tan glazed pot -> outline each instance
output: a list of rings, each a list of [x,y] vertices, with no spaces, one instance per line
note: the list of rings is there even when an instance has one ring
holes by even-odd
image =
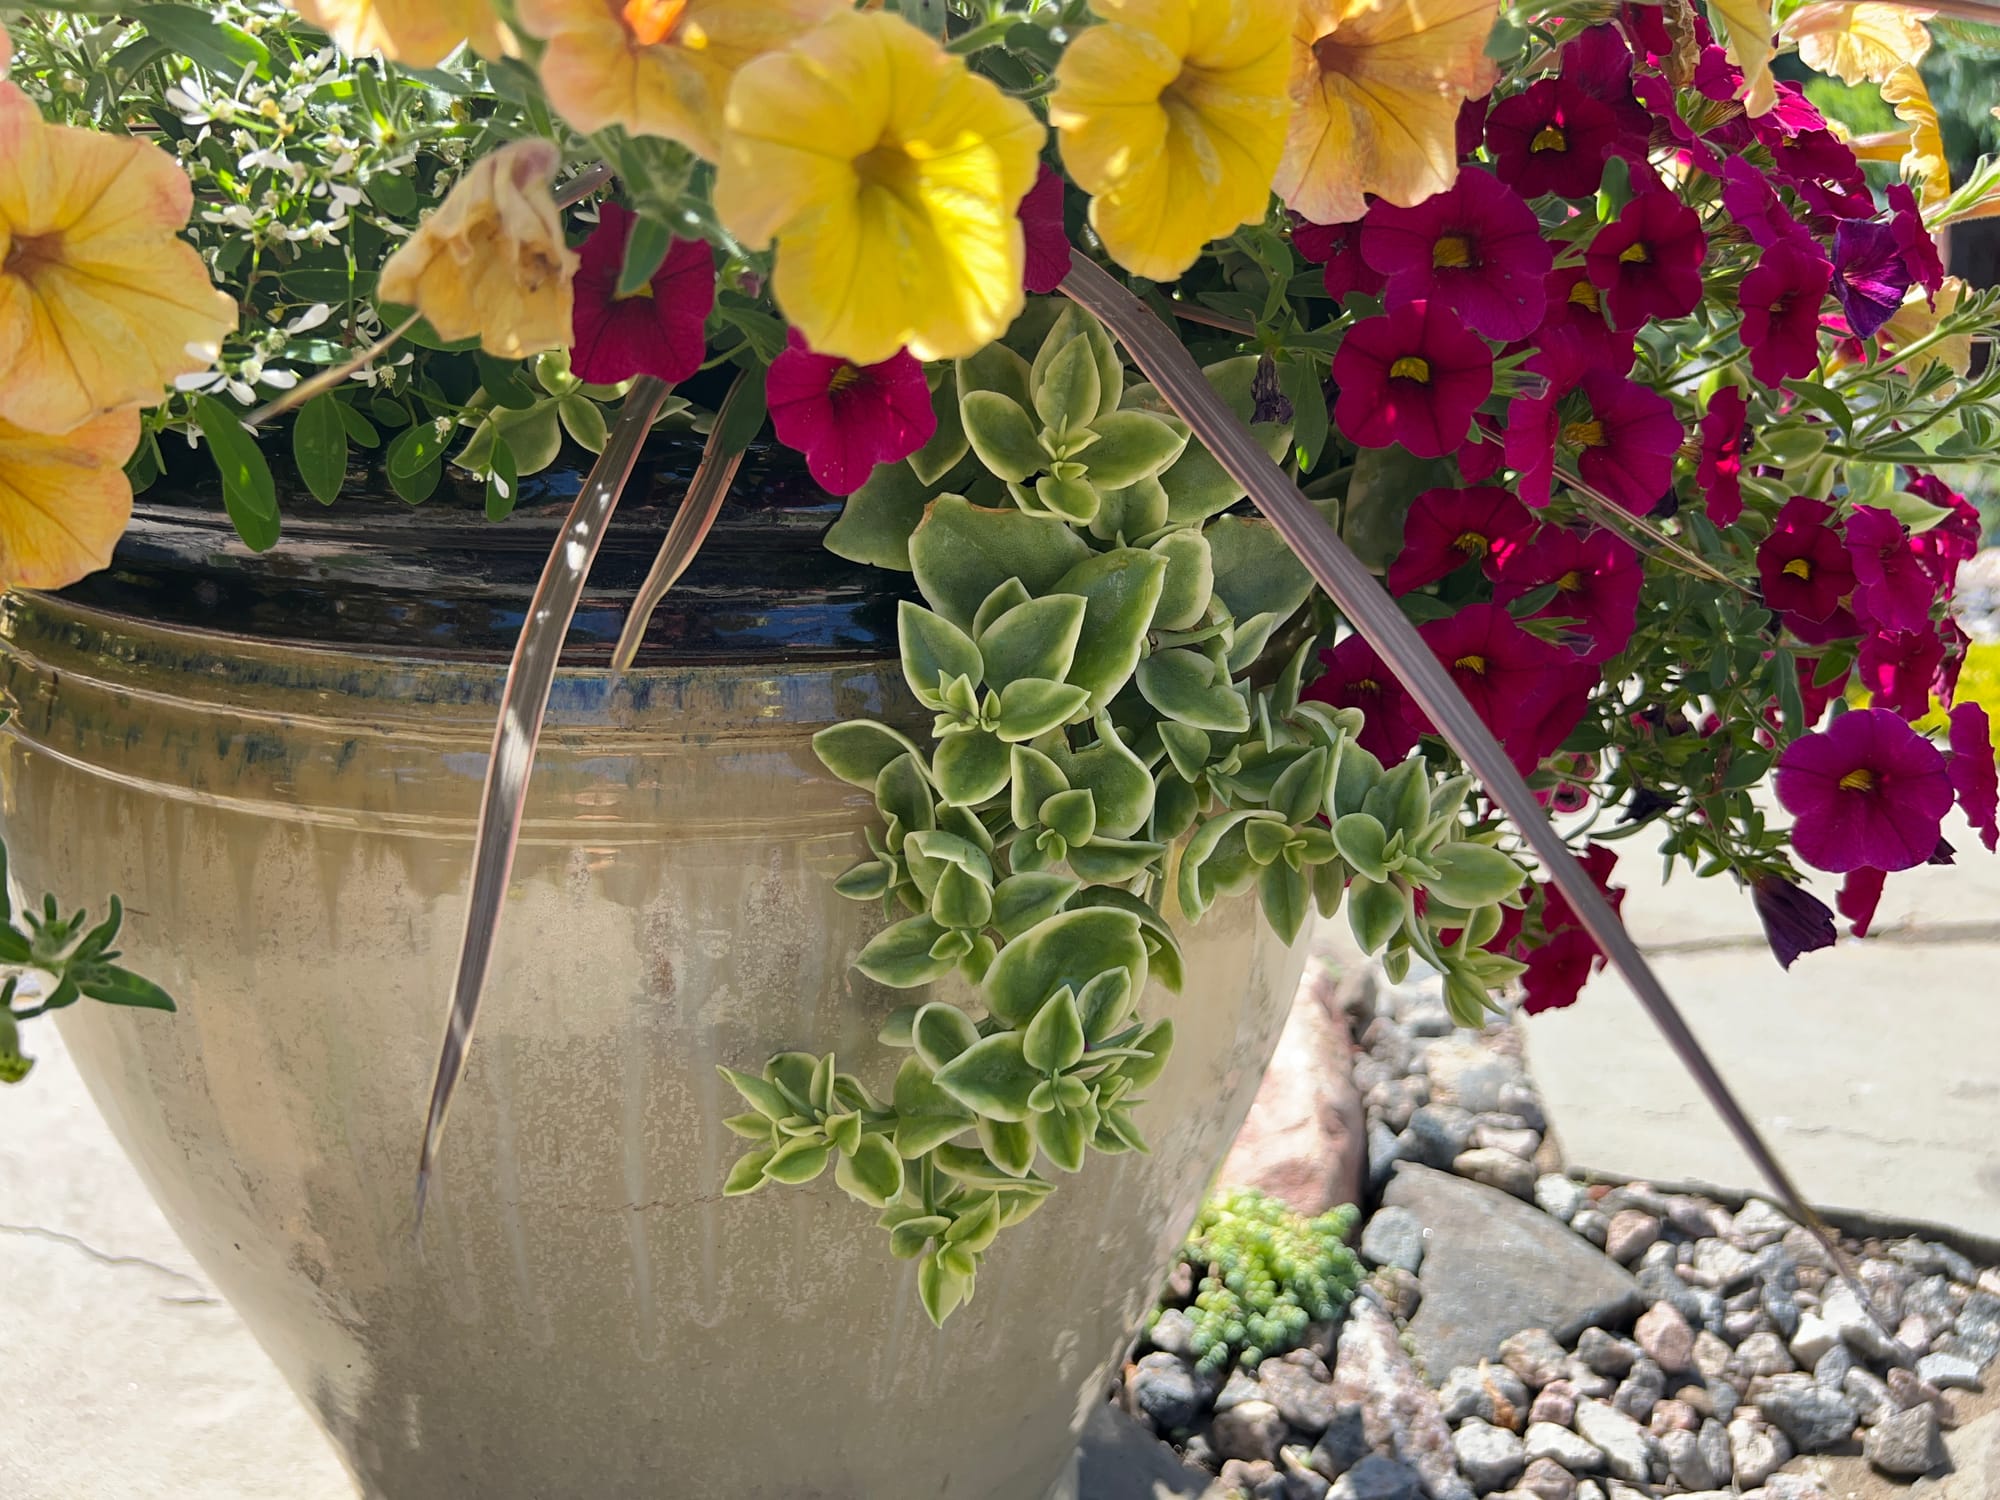
[[[423,609],[358,645],[320,607],[320,581],[355,591],[349,566],[295,567],[258,639],[193,627],[199,600],[166,626],[124,610],[133,599],[182,599],[194,576],[161,561],[191,533],[185,519],[139,532],[141,558],[83,601],[17,596],[0,613],[8,723],[0,733],[0,819],[21,888],[126,900],[126,959],[179,997],[175,1016],[80,1005],[60,1022],[92,1093],[178,1232],[339,1446],[366,1496],[397,1500],[713,1497],[717,1500],[1034,1500],[1073,1493],[1073,1444],[1250,1103],[1302,965],[1239,900],[1188,933],[1185,993],[1149,992],[1146,1011],[1175,1018],[1178,1046],[1139,1117],[1153,1154],[1094,1159],[1043,1211],[996,1243],[971,1305],[935,1331],[871,1215],[830,1182],[724,1201],[719,1186],[737,1144],[717,1123],[736,1108],[714,1067],[756,1068],[774,1049],[836,1050],[843,1066],[886,1086],[899,1059],[873,1039],[888,1010],[905,1001],[849,968],[882,912],[835,896],[831,878],[859,857],[869,800],[821,771],[808,744],[817,727],[850,716],[903,712],[895,669],[825,639],[746,660],[742,640],[786,626],[782,608],[701,647],[717,664],[561,674],[541,751],[494,971],[421,1242],[411,1239],[413,1165],[464,913],[471,830],[502,678],[505,619],[463,656],[438,646]],[[728,614],[720,587],[662,628],[681,641]],[[272,586],[238,553],[216,593]],[[318,555],[366,553],[353,532]]]

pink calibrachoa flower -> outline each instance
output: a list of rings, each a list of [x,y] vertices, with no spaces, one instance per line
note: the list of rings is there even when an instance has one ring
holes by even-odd
[[[1064,192],[1062,175],[1043,162],[1034,185],[1023,198],[1016,211],[1024,231],[1024,289],[1030,294],[1045,295],[1054,293],[1071,268],[1073,252],[1064,221]]]
[[[1978,834],[1989,853],[2000,847],[2000,764],[1997,764],[1990,722],[1984,707],[1968,700],[1955,705],[1950,716],[1948,773],[1961,809]]]
[[[1741,339],[1750,350],[1752,374],[1760,381],[1771,386],[1786,378],[1805,378],[1818,370],[1820,312],[1831,281],[1832,267],[1814,244],[1787,239],[1767,247],[1739,286],[1738,304],[1742,314]]]
[[[1492,350],[1442,305],[1418,300],[1351,326],[1332,360],[1331,376],[1339,391],[1332,418],[1343,434],[1360,446],[1378,448],[1399,444],[1417,457],[1438,458],[1455,452],[1466,438],[1474,413],[1492,392]]]
[[[1481,563],[1490,578],[1535,524],[1530,513],[1507,489],[1487,486],[1467,489],[1435,488],[1417,495],[1406,518],[1403,547],[1388,570],[1386,581],[1391,593],[1399,596],[1442,578],[1470,563]]]
[[[1906,485],[1906,490],[1949,511],[1945,518],[1911,539],[1911,547],[1946,599],[1952,595],[1959,565],[1979,552],[1985,529],[1976,507],[1932,474],[1915,474]]]
[[[1833,288],[1854,337],[1868,339],[1900,308],[1912,282],[1912,273],[1904,258],[1901,237],[1892,224],[1850,219],[1839,221],[1835,233]]]
[[[1613,321],[1619,328],[1635,328],[1652,319],[1668,320],[1686,315],[1700,302],[1702,287],[1701,269],[1707,244],[1698,215],[1670,191],[1642,191],[1627,204],[1615,220],[1598,231],[1586,252],[1585,263],[1590,280],[1604,291]]]
[[[1944,644],[1926,622],[1925,629],[1878,631],[1863,638],[1858,654],[1854,676],[1867,688],[1873,705],[1890,709],[1907,719],[1917,719],[1929,711],[1932,685],[1944,656]]]
[[[866,481],[877,464],[900,461],[924,446],[935,433],[937,420],[921,363],[905,349],[877,364],[859,367],[841,358],[813,353],[797,329],[790,329],[786,349],[771,362],[766,380],[767,401],[777,439],[804,454],[814,480],[831,494],[850,495]]]
[[[1745,424],[1746,400],[1740,388],[1725,384],[1711,396],[1700,423],[1700,448],[1695,479],[1705,498],[1706,513],[1716,525],[1727,526],[1739,519],[1742,511],[1741,480],[1746,439]]]
[[[1846,522],[1845,539],[1856,581],[1855,608],[1885,630],[1929,632],[1935,583],[1912,550],[1907,532],[1894,514],[1880,507],[1858,506]]]
[[[716,277],[713,248],[706,240],[673,239],[665,257],[646,286],[634,294],[619,298],[617,288],[636,214],[609,200],[601,205],[599,223],[578,251],[572,310],[571,373],[588,384],[615,384],[643,374],[676,384],[700,368],[705,354],[704,327],[714,302]]]
[[[1542,78],[1524,91],[1494,106],[1486,119],[1486,141],[1495,158],[1495,171],[1499,179],[1526,198],[1554,194],[1568,199],[1594,196],[1602,179],[1604,160],[1619,137],[1618,121],[1611,108],[1568,79]]]
[[[1552,669],[1564,664],[1565,653],[1523,630],[1504,608],[1494,603],[1464,606],[1454,615],[1424,623],[1418,631],[1483,721],[1524,772],[1536,764],[1526,737],[1535,730],[1563,681]]]
[[[1367,264],[1387,277],[1385,300],[1389,310],[1420,301],[1455,311],[1472,331],[1500,341],[1524,337],[1540,323],[1545,305],[1544,280],[1553,263],[1553,247],[1542,238],[1539,220],[1521,196],[1484,171],[1465,168],[1451,188],[1407,209],[1375,199],[1362,222],[1361,251]]]
[[[1543,526],[1531,542],[1508,557],[1501,568],[1494,599],[1503,605],[1553,583],[1555,596],[1531,618],[1562,617],[1581,621],[1571,628],[1581,639],[1570,648],[1587,663],[1602,663],[1621,653],[1634,632],[1644,572],[1635,549],[1605,529],[1594,529],[1585,536],[1562,526]]]
[[[1863,866],[1847,872],[1836,899],[1836,905],[1841,915],[1849,920],[1852,934],[1857,938],[1866,937],[1874,919],[1884,888],[1886,872],[1880,869]]]
[[[1905,264],[1914,283],[1925,288],[1934,307],[1936,294],[1943,284],[1946,270],[1934,240],[1924,225],[1914,192],[1907,184],[1896,182],[1886,188],[1886,197],[1891,213],[1890,222]]]
[[[1832,524],[1834,513],[1830,506],[1805,496],[1795,496],[1780,509],[1773,531],[1758,547],[1757,560],[1764,601],[1768,607],[1813,623],[1828,620],[1854,585],[1854,574],[1846,546]]]
[[[1302,691],[1302,698],[1361,710],[1365,725],[1355,741],[1386,764],[1399,763],[1417,746],[1420,715],[1399,680],[1365,639],[1354,633],[1321,654],[1322,674]]]
[[[1954,799],[1943,755],[1893,711],[1870,708],[1841,714],[1825,731],[1803,736],[1788,746],[1779,759],[1775,785],[1779,801],[1795,820],[1790,839],[1797,857],[1817,868],[1841,874],[1865,866],[1893,872],[1929,862],[1938,847],[1943,819]]]
[[[1831,947],[1837,940],[1832,911],[1792,880],[1771,873],[1751,882],[1753,905],[1764,928],[1768,944],[1782,967],[1788,969],[1803,953]]]
[[[1328,295],[1338,302],[1353,291],[1375,296],[1385,288],[1387,277],[1367,264],[1360,249],[1361,222],[1325,225],[1302,222],[1294,227],[1292,241],[1297,252],[1307,260],[1324,265],[1323,282]]]

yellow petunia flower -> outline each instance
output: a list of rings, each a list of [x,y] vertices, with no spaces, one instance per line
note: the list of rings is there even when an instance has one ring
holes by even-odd
[[[719,154],[724,104],[735,72],[753,58],[783,45],[846,6],[844,0],[570,0],[519,0],[517,11],[522,28],[548,42],[540,63],[540,77],[551,104],[576,129],[591,133],[616,124],[632,134],[672,138],[712,162]]]
[[[1462,101],[1489,93],[1498,71],[1484,50],[1497,15],[1496,0],[1300,0],[1292,40],[1291,92],[1295,110],[1275,186],[1286,203],[1313,223],[1347,223],[1361,218],[1368,193],[1408,208],[1452,186],[1457,174],[1456,121]]]
[[[66,433],[52,436],[31,432],[0,419],[0,588],[59,588],[109,564],[113,546],[129,521],[132,495],[123,466],[137,444],[141,424],[136,407],[127,407],[96,417]]]
[[[466,41],[487,56],[501,56],[503,42],[499,23],[488,0],[288,0],[290,7],[310,23],[324,29],[343,52],[350,54],[379,52],[388,59],[415,67],[434,67]]]
[[[1866,82],[1882,83],[1897,66],[1919,64],[1931,47],[1931,34],[1917,14],[1890,3],[1843,4],[1836,0],[1814,0],[1791,14],[1782,25],[1782,37],[1797,44],[1799,59],[1814,70],[1836,77],[1851,86]]]
[[[1709,0],[1709,16],[1725,47],[1727,58],[1741,69],[1744,78],[1740,97],[1747,115],[1759,117],[1775,107],[1776,95],[1771,63],[1776,54],[1774,38],[1777,28],[1773,13],[1773,0]]]
[[[1171,280],[1189,267],[1207,242],[1263,217],[1286,134],[1288,59],[1285,37],[1295,0],[1092,0],[1092,8],[1108,23],[1077,34],[1059,63],[1049,110],[1070,176],[1092,196],[1090,221],[1112,257],[1129,270],[1156,280]]]
[[[514,141],[480,158],[451,190],[439,208],[385,263],[377,285],[380,301],[416,307],[442,340],[454,341],[478,336],[485,352],[509,360],[570,343],[573,282],[577,256],[567,248],[559,213],[548,186],[561,158],[555,144],[537,137]]]
[[[1946,276],[1938,289],[1934,308],[1922,287],[1912,287],[1899,308],[1878,330],[1879,341],[1890,362],[1903,368],[1913,380],[1940,363],[1962,379],[1968,374],[1973,351],[1973,336],[1969,333],[1943,339],[1905,359],[1899,351],[1933,335],[1942,320],[1957,312],[1960,303],[1969,293],[1968,284],[1957,276]]]
[[[891,14],[842,12],[786,49],[757,58],[739,71],[731,88],[713,202],[723,224],[752,248],[778,242],[772,289],[781,308],[814,350],[864,365],[881,362],[905,346],[923,360],[971,355],[1004,332],[1023,307],[1024,241],[1015,209],[1035,180],[1044,130],[1027,106],[967,69],[924,33]]]
[[[33,103],[14,85],[0,82],[0,418],[31,431],[61,433],[117,406],[154,403],[172,378],[210,366],[221,339],[237,323],[235,302],[215,289],[199,255],[177,236],[193,206],[189,180],[172,156],[134,138],[44,123]]]

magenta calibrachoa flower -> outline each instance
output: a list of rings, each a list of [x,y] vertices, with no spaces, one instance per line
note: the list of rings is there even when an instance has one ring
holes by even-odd
[[[1424,623],[1419,632],[1480,717],[1523,770],[1531,769],[1538,758],[1528,741],[1564,680],[1553,669],[1563,664],[1564,656],[1557,648],[1525,631],[1501,605],[1480,603],[1463,608],[1453,615]]]
[[[1741,338],[1750,351],[1752,374],[1769,386],[1788,378],[1806,378],[1818,370],[1820,312],[1831,282],[1832,267],[1815,244],[1786,239],[1765,248],[1756,266],[1746,274],[1737,293],[1742,316]]]
[[[1699,426],[1700,447],[1695,479],[1705,498],[1706,515],[1718,525],[1730,525],[1740,518],[1742,507],[1741,480],[1746,442],[1745,422],[1746,400],[1740,388],[1725,384],[1711,396]]]
[[[1944,644],[1927,623],[1921,630],[1881,630],[1862,638],[1853,675],[1869,691],[1873,704],[1893,710],[1906,719],[1918,719],[1930,709],[1932,685],[1944,658]]]
[[[639,375],[651,375],[672,384],[688,378],[701,366],[705,355],[705,324],[714,302],[716,277],[713,247],[705,240],[672,239],[668,252],[647,284],[634,294],[618,297],[617,288],[636,215],[609,199],[600,206],[599,224],[579,249],[572,309],[571,374],[590,384],[616,384]]]
[[[1543,526],[1529,543],[1508,556],[1501,567],[1494,600],[1503,605],[1553,583],[1555,596],[1531,618],[1569,618],[1580,622],[1569,628],[1580,638],[1570,646],[1586,663],[1601,663],[1621,653],[1634,632],[1644,572],[1634,548],[1601,527],[1584,535],[1563,526]]]
[[[1910,546],[1910,539],[1901,522],[1885,508],[1859,505],[1846,522],[1845,537],[1856,583],[1855,608],[1883,629],[1907,631],[1929,631],[1935,585]]]
[[[1732,157],[1724,164],[1722,201],[1729,219],[1747,234],[1753,244],[1765,249],[1783,240],[1792,239],[1810,242],[1812,233],[1785,208],[1765,174],[1740,157]]]
[[[1585,263],[1590,280],[1604,291],[1613,322],[1620,328],[1634,328],[1652,319],[1670,320],[1686,315],[1701,301],[1701,267],[1707,250],[1698,215],[1671,192],[1657,190],[1638,193],[1612,222],[1598,231],[1586,252]]]
[[[1418,300],[1351,326],[1332,360],[1331,377],[1339,391],[1332,418],[1342,433],[1359,446],[1377,448],[1399,444],[1417,457],[1438,458],[1456,451],[1467,435],[1475,411],[1492,392],[1492,349],[1443,306]]]
[[[1867,936],[1883,893],[1887,871],[1865,866],[1847,872],[1836,899],[1839,914],[1848,919],[1853,936],[1860,938]]]
[[[1764,601],[1771,608],[1813,623],[1827,620],[1854,586],[1854,574],[1846,546],[1832,524],[1834,513],[1830,506],[1805,496],[1795,496],[1781,508],[1772,533],[1758,546],[1757,559]]]
[[[1588,95],[1580,85],[1566,78],[1544,78],[1490,109],[1484,130],[1499,179],[1526,198],[1553,194],[1570,199],[1595,195],[1602,178],[1604,160],[1619,137],[1618,120],[1609,106]]]
[[[1385,580],[1390,591],[1399,596],[1445,577],[1468,563],[1480,563],[1492,577],[1534,525],[1532,514],[1508,491],[1499,487],[1487,486],[1465,489],[1438,488],[1423,492],[1414,500],[1405,522],[1403,547],[1390,566]]]
[[[1902,239],[1894,225],[1853,219],[1840,221],[1835,232],[1833,288],[1852,333],[1858,338],[1871,338],[1900,307],[1912,283],[1912,273],[1904,258]]]
[[[1470,330],[1500,341],[1526,337],[1541,321],[1545,305],[1544,280],[1553,263],[1553,247],[1542,237],[1538,217],[1518,194],[1484,171],[1465,169],[1451,188],[1406,210],[1377,198],[1362,222],[1361,251],[1366,263],[1387,278],[1384,296],[1390,310],[1421,300],[1455,311]]]
[[[1544,355],[1528,361],[1528,368],[1547,374],[1550,390],[1540,398],[1518,398],[1510,404],[1506,448],[1508,460],[1520,473],[1519,494],[1524,502],[1537,508],[1548,502],[1557,450],[1573,455],[1581,478],[1620,506],[1642,516],[1653,508],[1671,484],[1673,462],[1685,435],[1668,399],[1612,370],[1593,368],[1580,371],[1572,359]]]
[[[1950,714],[1948,772],[1961,810],[1977,832],[1989,853],[2000,847],[2000,766],[1996,761],[1990,721],[1983,706],[1969,701],[1957,704]]]
[[[1796,883],[1777,875],[1764,875],[1751,883],[1752,900],[1766,934],[1767,942],[1783,968],[1787,969],[1804,953],[1833,946],[1837,939],[1830,909]]]
[[[1578,368],[1601,368],[1621,374],[1629,374],[1636,355],[1633,331],[1614,329],[1605,316],[1602,292],[1590,281],[1585,267],[1579,264],[1555,268],[1546,280],[1547,310],[1531,342],[1561,363]]]
[[[924,446],[935,433],[937,420],[921,363],[905,349],[875,365],[858,366],[837,357],[812,353],[798,329],[791,329],[786,348],[769,366],[765,392],[777,439],[804,454],[813,479],[831,494],[847,495],[862,487],[877,464],[900,461]]]
[[[1361,710],[1365,723],[1355,742],[1388,765],[1402,761],[1418,745],[1421,716],[1400,681],[1365,639],[1354,633],[1321,654],[1322,674],[1303,690],[1302,698]]]
[[[1361,253],[1360,237],[1362,225],[1358,222],[1330,225],[1300,223],[1293,228],[1292,243],[1298,253],[1307,260],[1324,265],[1323,284],[1328,295],[1338,302],[1352,292],[1374,295],[1381,293],[1388,278],[1368,264]]]
[[[1791,836],[1794,854],[1814,867],[1840,874],[1866,866],[1893,872],[1929,862],[1938,847],[1944,817],[1953,803],[1953,790],[1943,755],[1895,713],[1885,709],[1861,709],[1842,714],[1824,731],[1803,736],[1785,749],[1778,762],[1775,792],[1795,821]]]
[[[1063,177],[1045,163],[1041,165],[1035,184],[1018,205],[1017,215],[1023,226],[1025,252],[1023,282],[1025,291],[1039,295],[1054,293],[1071,268],[1073,252],[1063,217],[1064,198]]]
[[[1936,293],[1942,286],[1946,271],[1934,239],[1924,225],[1914,192],[1907,184],[1898,182],[1888,185],[1885,194],[1891,213],[1890,222],[1905,265],[1914,283],[1926,289],[1934,306]]]

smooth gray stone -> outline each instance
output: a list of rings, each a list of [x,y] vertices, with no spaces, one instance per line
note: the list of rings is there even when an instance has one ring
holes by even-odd
[[[1567,1343],[1592,1324],[1608,1329],[1627,1328],[1646,1302],[1633,1276],[1542,1211],[1494,1188],[1406,1163],[1398,1167],[1385,1192],[1384,1202],[1411,1210],[1429,1232],[1422,1271],[1423,1303],[1407,1331],[1425,1369],[1438,1379],[1454,1367],[1496,1357],[1502,1341],[1521,1329],[1540,1327]]]
[[[1201,1496],[1211,1483],[1212,1475],[1181,1462],[1169,1445],[1158,1440],[1137,1421],[1106,1402],[1095,1407],[1087,1420],[1080,1446],[1080,1500],[1177,1500]]]

